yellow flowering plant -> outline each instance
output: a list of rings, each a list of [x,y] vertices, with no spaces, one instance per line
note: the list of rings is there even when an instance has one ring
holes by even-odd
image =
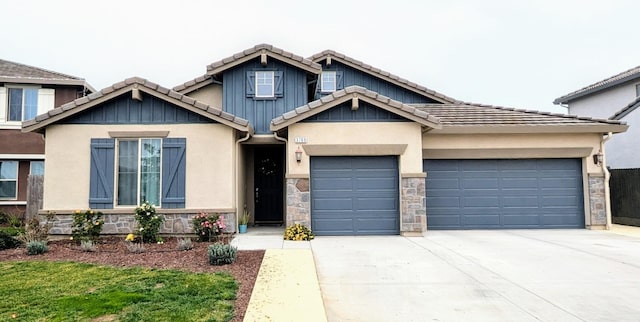
[[[161,226],[164,221],[164,217],[156,213],[155,206],[146,201],[135,209],[134,218],[137,221],[138,225],[136,233],[141,236],[143,243],[154,243],[156,242],[161,243],[162,239],[159,234]]]
[[[104,222],[102,212],[96,211],[90,209],[85,211],[77,210],[73,213],[72,235],[72,239],[79,243],[88,240],[95,241],[99,238]]]

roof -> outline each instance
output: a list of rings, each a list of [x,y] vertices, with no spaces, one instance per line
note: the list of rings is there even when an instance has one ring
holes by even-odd
[[[624,122],[613,120],[606,120],[555,113],[528,110],[472,103],[463,103],[461,104],[409,104],[420,110],[428,113],[439,119],[443,127],[442,132],[454,132],[464,128],[466,132],[485,133],[551,133],[560,131],[564,133],[591,132],[599,133],[612,132],[624,132],[628,127]]]
[[[640,97],[637,97],[627,105],[612,116],[608,119],[613,120],[620,120],[640,106]]]
[[[36,67],[0,59],[0,82],[20,83],[39,84],[73,85],[86,87],[92,92],[96,91],[82,78],[44,69]]]
[[[136,77],[132,77],[108,87],[63,105],[44,114],[38,115],[35,119],[23,122],[23,132],[28,132],[41,131],[47,126],[109,100],[113,98],[132,91],[135,89],[184,108],[198,114],[241,131],[253,133],[253,130],[248,121],[223,111],[218,108],[209,106],[194,99],[163,87],[142,78]]]
[[[350,86],[343,89],[299,107],[291,111],[287,112],[271,121],[270,131],[277,131],[302,120],[355,98],[376,106],[431,128],[441,129],[440,120],[429,113],[379,94],[375,92],[359,86]]]
[[[320,65],[312,61],[268,44],[260,44],[208,65],[206,74],[174,87],[172,90],[183,93],[187,93],[207,85],[213,82],[212,76],[220,73],[224,71],[265,54],[269,57],[282,61],[302,69],[313,74],[320,74],[322,70]]]
[[[318,62],[331,57],[331,59],[336,59],[342,63],[354,68],[402,87],[409,90],[428,97],[442,103],[459,103],[459,101],[445,95],[432,90],[380,69],[376,68],[350,57],[332,50],[326,50],[322,52],[314,55],[308,58],[314,62]]]
[[[638,66],[628,70],[605,79],[587,86],[578,90],[557,98],[552,102],[555,104],[566,104],[571,101],[587,95],[593,94],[600,91],[640,78],[640,66]]]

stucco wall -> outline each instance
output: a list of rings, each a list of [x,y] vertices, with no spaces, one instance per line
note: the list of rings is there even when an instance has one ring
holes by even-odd
[[[190,93],[187,95],[201,102],[217,108],[222,109],[222,85],[216,84],[211,84],[206,86]]]
[[[183,137],[187,138],[186,157],[186,209],[235,209],[233,193],[234,177],[233,165],[234,151],[234,130],[222,124],[176,124],[172,125],[52,125],[47,128],[45,154],[44,210],[64,210],[87,209],[89,194],[90,138],[109,138],[109,131],[169,131],[169,137]]]
[[[631,102],[636,96],[635,83],[627,83],[627,84],[609,89],[606,90],[595,95],[588,96],[572,101],[568,105],[569,114],[594,117],[594,118],[607,119]]]
[[[638,138],[640,138],[640,110],[637,109],[626,116],[621,120],[626,122],[629,127],[627,131],[623,133],[614,134],[610,140],[605,144],[606,154],[606,162],[608,166],[614,169],[636,168],[640,168],[640,152],[637,148],[638,144]]]
[[[401,173],[422,173],[421,136],[421,126],[413,122],[393,122],[385,123],[381,122],[327,123],[303,122],[294,124],[289,127],[287,151],[287,175],[309,175],[310,171],[309,164],[309,157],[308,153],[303,153],[301,163],[296,162],[295,152],[299,146],[303,149],[313,146],[330,145],[334,147],[336,152],[338,147],[343,146],[356,145],[363,146],[364,150],[369,150],[373,156],[377,151],[385,150],[385,145],[406,145],[406,149],[399,156],[399,167]],[[295,143],[295,137],[306,138],[307,143],[299,145]],[[358,155],[357,152],[351,153],[347,151],[334,154],[338,155]]]

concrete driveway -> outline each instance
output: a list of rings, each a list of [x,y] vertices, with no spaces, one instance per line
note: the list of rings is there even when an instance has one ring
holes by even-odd
[[[311,243],[328,320],[333,321],[640,321],[640,238],[614,234],[610,232],[582,230],[510,230],[506,231],[428,231],[425,237],[318,237]]]

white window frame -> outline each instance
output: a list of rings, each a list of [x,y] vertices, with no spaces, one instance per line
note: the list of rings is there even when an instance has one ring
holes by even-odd
[[[324,71],[321,73],[320,82],[320,91],[324,93],[336,92],[337,88],[337,75],[336,71]],[[332,81],[333,86],[334,87],[330,89],[326,88],[325,89],[325,76],[332,75],[333,75],[333,83]],[[329,83],[329,81],[326,82],[327,83]]]
[[[255,97],[264,98],[271,98],[275,97],[275,71],[255,71]],[[265,95],[261,95],[259,89],[261,85],[264,86],[269,84],[261,84],[261,81],[265,81],[270,79],[270,93]],[[261,75],[266,77],[260,77]]]
[[[163,168],[162,160],[163,148],[163,139],[155,137],[143,137],[139,138],[120,138],[116,139],[115,163],[114,172],[114,208],[127,208],[136,207],[143,202],[140,197],[141,187],[141,170],[142,164],[141,160],[142,152],[142,140],[160,140],[160,164],[159,175],[160,173],[159,182],[159,188],[158,203],[153,205],[157,208],[161,208],[162,198],[162,190],[163,184],[162,180]],[[136,169],[137,181],[136,195],[137,205],[120,205],[118,200],[119,176],[119,153],[120,151],[119,146],[121,141],[138,141],[137,152],[137,165]]]
[[[30,169],[29,174],[32,175],[33,173],[33,165],[35,162],[42,163],[43,167],[43,174],[41,175],[44,175],[44,161],[42,160],[33,160],[31,161],[30,162]]]
[[[0,163],[7,162],[12,162],[16,163],[15,179],[2,179],[0,176],[0,181],[3,182],[15,182],[15,194],[13,197],[9,196],[5,197],[0,196],[0,200],[17,200],[18,196],[18,178],[19,174],[20,162],[16,160],[0,160]]]
[[[40,87],[32,86],[7,85],[6,85],[6,116],[6,122],[12,124],[20,124],[24,121],[31,120],[29,119],[25,119],[25,108],[24,104],[25,96],[25,90],[35,90],[37,95],[36,96],[36,117],[38,114],[39,102],[39,98],[40,92],[39,94]],[[21,115],[21,121],[14,120],[10,120],[10,89],[23,89],[22,97],[21,110],[22,108]]]

